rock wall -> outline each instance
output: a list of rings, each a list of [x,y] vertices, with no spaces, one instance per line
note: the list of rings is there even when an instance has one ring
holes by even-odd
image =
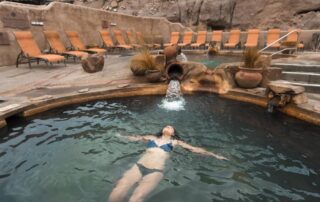
[[[284,29],[291,27],[306,29],[320,29],[320,0],[151,0],[99,0],[75,0],[75,3],[92,7],[107,9],[122,13],[126,13],[131,15],[148,16],[157,16],[164,17],[173,22],[180,22],[186,26],[198,29],[210,28],[210,25],[223,25],[228,28],[232,14],[232,9],[235,4],[233,19],[233,27],[237,27],[242,29],[246,29],[250,27],[258,27],[262,29],[266,29],[272,27],[278,27]]]
[[[78,32],[84,44],[96,44],[101,46],[102,44],[98,31],[102,29],[103,21],[107,21],[109,25],[109,29],[116,29],[136,31],[141,31],[144,36],[151,39],[155,37],[155,39],[168,41],[172,31],[177,31],[182,32],[189,29],[178,23],[170,23],[166,18],[144,17],[138,17],[110,12],[100,9],[94,9],[82,6],[75,5],[56,2],[51,3],[47,6],[36,6],[7,2],[0,2],[0,32],[6,32],[9,37],[9,44],[7,45],[0,44],[0,66],[13,65],[20,51],[20,49],[14,37],[13,32],[21,29],[12,28],[4,26],[3,19],[4,16],[20,14],[26,16],[29,27],[22,30],[30,30],[33,34],[35,39],[41,50],[44,50],[49,48],[43,34],[43,30],[55,30],[59,32],[62,40],[66,47],[71,47],[67,38],[66,39],[65,31],[72,30]],[[33,21],[43,22],[43,26],[31,25],[29,24]]]

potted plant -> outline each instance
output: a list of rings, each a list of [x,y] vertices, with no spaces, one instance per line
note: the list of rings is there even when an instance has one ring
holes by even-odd
[[[243,67],[239,67],[239,71],[236,73],[235,78],[236,82],[240,88],[254,88],[258,86],[261,82],[263,77],[262,78],[262,74],[263,68],[258,66],[257,67],[257,62],[261,56],[257,48],[247,48],[244,52],[243,57],[244,65]]]
[[[164,63],[163,65],[158,63],[157,57],[151,55],[149,51],[145,49],[138,54],[134,56],[131,60],[130,66],[131,70],[135,76],[145,76],[149,82],[159,82],[161,79],[163,71]]]

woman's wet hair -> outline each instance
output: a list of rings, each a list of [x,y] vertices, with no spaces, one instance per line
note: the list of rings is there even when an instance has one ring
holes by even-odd
[[[174,134],[172,138],[177,140],[181,140],[181,138],[177,130],[173,127],[172,127],[174,130]],[[161,137],[163,134],[162,129],[163,131],[164,126],[160,131],[155,134],[156,137]]]

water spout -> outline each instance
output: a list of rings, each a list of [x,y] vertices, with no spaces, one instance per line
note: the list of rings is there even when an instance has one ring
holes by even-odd
[[[184,110],[185,101],[183,97],[182,96],[180,84],[181,83],[177,80],[173,80],[175,79],[171,80],[168,86],[168,87],[165,98],[164,98],[159,106],[160,107],[167,110],[177,111]]]

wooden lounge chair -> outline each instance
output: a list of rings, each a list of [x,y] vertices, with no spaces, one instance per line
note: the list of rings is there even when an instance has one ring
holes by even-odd
[[[84,51],[90,53],[94,53],[105,54],[106,52],[106,50],[105,49],[97,48],[89,48],[87,49],[80,39],[78,33],[74,31],[66,31],[66,34],[73,48],[74,49],[78,51]]]
[[[206,41],[207,31],[199,31],[197,35],[197,39],[196,43],[192,43],[190,46],[193,48],[198,48],[204,45],[205,45]]]
[[[175,45],[178,43],[179,39],[179,32],[172,32],[171,34],[171,38],[170,43],[168,43],[164,44],[164,47]]]
[[[99,31],[101,38],[103,42],[103,47],[108,48],[115,48],[115,46],[112,39],[110,35],[110,32],[106,30],[103,30]]]
[[[296,47],[299,49],[303,49],[304,48],[304,44],[299,42],[299,40],[298,42],[300,30],[294,29],[289,29],[288,32],[290,32],[296,30],[298,31],[294,32],[287,36],[286,42],[285,40],[284,43],[292,43],[292,44],[296,43]]]
[[[266,46],[268,46],[279,39],[280,37],[280,29],[269,29],[267,33],[267,42]],[[279,49],[281,45],[278,41],[277,43],[274,44],[270,46],[270,47]]]
[[[129,45],[126,44],[125,39],[124,39],[121,31],[120,30],[116,30],[114,31],[113,32],[115,37],[118,43],[119,44],[115,46],[115,47],[128,50],[128,49],[132,49],[133,47]]]
[[[227,43],[224,44],[224,47],[231,48],[235,48],[240,42],[240,37],[241,31],[237,29],[235,30],[231,30],[230,33],[229,39]]]
[[[67,51],[65,47],[61,41],[59,34],[57,31],[43,31],[46,38],[50,46],[50,49],[54,52],[52,53],[63,55],[67,57],[71,56],[75,59],[74,60],[77,58],[82,58],[82,57],[87,55],[87,53],[82,51]]]
[[[184,34],[183,43],[178,43],[178,46],[182,48],[190,45],[192,41],[193,33],[194,32],[185,32]]]
[[[19,53],[19,54],[16,61],[16,67],[18,67],[19,63],[23,61],[23,60],[27,60],[28,64],[31,69],[31,62],[35,60],[38,64],[40,60],[46,61],[44,62],[48,63],[64,61],[65,63],[65,59],[63,56],[54,54],[42,54],[37,44],[33,38],[32,33],[29,31],[16,31],[18,32],[13,32],[18,43],[21,49],[21,53]]]
[[[130,31],[125,32],[127,33],[128,38],[130,45],[134,47],[135,48],[142,48],[142,45],[138,44],[137,41],[136,37],[132,35],[134,34]]]
[[[215,30],[217,31],[213,31],[212,34],[211,41],[209,42],[214,42],[219,44],[221,47],[222,39],[222,35],[223,31],[221,30]],[[209,47],[209,43],[208,43],[204,46]]]
[[[149,48],[159,48],[162,46],[159,44],[147,44],[144,39],[141,33],[142,32],[136,32],[137,37],[141,45],[146,46]]]
[[[257,47],[258,45],[259,34],[260,30],[258,29],[249,29],[248,31],[247,40],[245,44],[246,49],[248,47]]]

